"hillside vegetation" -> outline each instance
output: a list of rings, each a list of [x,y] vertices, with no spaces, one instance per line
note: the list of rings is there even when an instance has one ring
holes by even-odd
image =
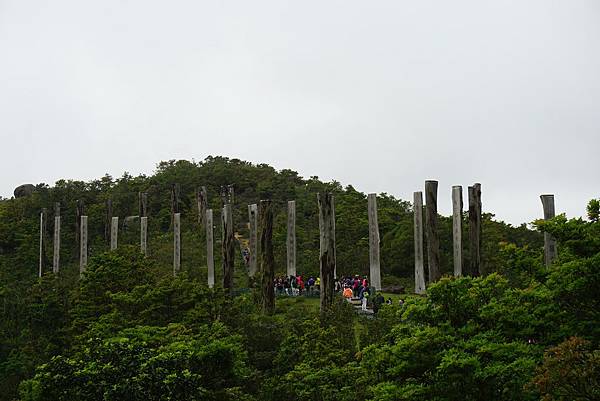
[[[342,301],[321,317],[307,298],[277,299],[275,315],[262,315],[252,289],[230,298],[219,288],[206,287],[205,244],[196,209],[195,189],[206,185],[217,223],[220,209],[219,188],[231,184],[235,187],[234,220],[239,236],[247,238],[247,204],[271,198],[275,206],[274,238],[276,269],[285,272],[286,201],[296,199],[298,272],[318,275],[318,229],[316,192],[335,193],[338,272],[342,274],[368,273],[367,195],[335,182],[325,183],[314,177],[303,179],[296,172],[213,156],[200,163],[181,161],[161,162],[152,176],[105,177],[91,182],[60,181],[53,187],[40,184],[31,196],[0,201],[0,296],[3,305],[0,332],[0,399],[7,400],[537,400],[599,400],[599,341],[600,229],[596,201],[590,202],[590,221],[568,220],[563,216],[538,224],[535,230],[507,225],[485,213],[483,223],[483,277],[445,278],[430,286],[426,297],[408,296],[405,305],[384,306],[375,319],[360,318]],[[413,270],[412,205],[385,194],[378,195],[383,281],[411,283]],[[60,274],[48,272],[38,279],[39,212],[43,207],[52,210],[54,202],[61,202],[63,224]],[[106,199],[112,199],[114,217],[138,216],[138,192],[149,193],[149,257],[139,254],[139,232],[133,224],[119,234],[119,249],[111,252],[104,236]],[[181,185],[182,240],[182,274],[172,277],[171,184]],[[84,200],[90,231],[90,259],[86,274],[79,278],[75,225],[76,200]],[[452,273],[451,218],[439,216],[443,273]],[[552,233],[559,241],[559,258],[549,269],[542,266],[541,229]],[[236,288],[250,288],[241,257],[236,258]],[[220,265],[219,242],[215,246],[217,273]],[[45,250],[50,268],[51,245]],[[220,238],[219,223],[215,224],[215,238]],[[465,248],[465,264],[470,258]]]

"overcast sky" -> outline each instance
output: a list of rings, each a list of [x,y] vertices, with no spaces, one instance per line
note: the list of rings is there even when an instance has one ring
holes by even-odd
[[[158,161],[173,159],[203,160],[207,155],[222,155],[295,170],[305,177],[316,175],[325,180],[335,179],[365,192],[386,192],[410,201],[414,190],[422,190],[426,179],[439,179],[439,211],[451,214],[451,187],[481,182],[483,209],[510,223],[528,222],[543,216],[539,194],[555,193],[557,211],[572,216],[584,215],[587,201],[600,195],[600,0],[430,1],[354,1],[260,1],[38,0],[0,0],[0,196],[10,197],[17,184],[44,182],[50,184],[61,178],[88,180],[105,175],[152,173]]]

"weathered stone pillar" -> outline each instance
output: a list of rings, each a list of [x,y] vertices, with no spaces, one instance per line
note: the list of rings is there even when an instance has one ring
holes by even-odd
[[[209,288],[213,288],[215,283],[214,258],[213,232],[213,209],[206,209],[206,230],[207,252],[207,257],[208,279],[208,284]]]
[[[481,243],[482,221],[481,194],[481,184],[476,183],[468,188],[469,202],[469,242],[470,254],[469,275],[474,277],[481,275]]]
[[[426,210],[425,223],[426,228],[427,248],[428,263],[429,283],[433,283],[441,279],[440,262],[439,239],[437,217],[437,196],[438,182],[433,180],[427,180],[425,184]]]
[[[261,200],[259,213],[260,219],[260,255],[261,265],[260,269],[261,275],[261,279],[262,309],[265,314],[273,314],[275,307],[274,282],[274,259],[272,238],[273,226],[273,213],[270,200]]]
[[[332,209],[333,197],[331,193],[320,194],[320,192],[317,196],[319,210],[320,244],[320,275],[321,279],[320,290],[320,311],[323,313],[330,308],[333,303],[334,297],[334,271],[336,263],[335,258],[335,247],[334,224],[333,211]]]
[[[143,256],[148,256],[148,248],[147,244],[148,234],[148,217],[145,216],[140,218],[140,246],[141,252],[145,255]]]
[[[544,262],[546,266],[551,265],[554,260],[557,256],[557,250],[556,241],[551,234],[544,232]],[[548,194],[542,195],[540,197],[543,207],[544,216],[544,220],[548,220],[555,217],[555,208],[554,195]]]
[[[118,243],[118,233],[119,217],[112,217],[111,222],[111,226],[110,245],[110,249],[113,250],[117,249]]]
[[[54,232],[54,236],[53,241],[54,239],[53,260],[53,273],[57,274],[60,269],[60,252],[61,226],[60,203],[55,203],[55,209]]]
[[[374,287],[377,290],[381,290],[380,255],[380,240],[378,223],[377,198],[376,194],[372,193],[368,195],[368,213],[369,235],[369,249],[370,271],[370,286]]]
[[[296,219],[296,214],[295,201],[288,201],[287,229],[287,276],[296,275],[296,231],[295,227]]]
[[[80,275],[85,272],[87,264],[88,256],[88,216],[82,215],[80,218],[80,248],[79,252],[80,256]]]
[[[43,212],[40,212],[40,220],[39,243],[39,271],[38,276],[42,278],[44,266],[44,228],[46,216],[45,215],[45,211],[41,211]]]
[[[174,250],[173,259],[173,272],[174,276],[180,273],[181,269],[181,226],[180,213],[175,213],[173,217]]]
[[[256,204],[248,205],[249,225],[249,249],[250,254],[249,257],[249,276],[254,277],[257,271],[257,262],[258,242],[257,238],[258,222],[258,209]]]
[[[231,294],[233,290],[234,270],[234,258],[235,254],[234,245],[234,235],[232,211],[232,204],[225,204],[222,210],[223,242],[222,240],[222,256],[223,278],[223,288]]]
[[[453,186],[452,189],[453,215],[453,248],[454,270],[454,276],[458,277],[462,275],[462,217],[463,209],[462,186]]]
[[[414,237],[415,259],[415,294],[424,294],[426,290],[425,280],[424,263],[423,234],[423,206],[422,191],[414,192],[413,198],[414,200],[413,208],[414,216]]]

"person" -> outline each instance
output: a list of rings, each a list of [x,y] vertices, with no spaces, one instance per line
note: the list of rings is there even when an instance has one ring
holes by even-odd
[[[306,285],[308,293],[311,295],[312,295],[313,289],[314,283],[315,285],[315,280],[313,276],[311,276],[307,281],[307,285]]]
[[[373,301],[373,310],[376,315],[381,306],[385,301],[385,298],[378,292]]]
[[[361,307],[362,311],[366,311],[367,309],[367,304],[369,296],[369,288],[367,287],[362,287],[361,291],[359,295],[359,299],[361,300]]]
[[[352,289],[348,286],[344,288],[343,295],[346,299],[351,299],[353,295],[353,293]]]
[[[393,303],[392,299],[390,296],[386,302],[387,305],[392,305]]]
[[[403,306],[405,302],[404,299],[400,298],[399,301],[399,305],[402,306]]]
[[[359,291],[360,281],[358,278],[355,278],[353,281],[353,287],[354,295],[355,297],[359,297],[360,293]]]

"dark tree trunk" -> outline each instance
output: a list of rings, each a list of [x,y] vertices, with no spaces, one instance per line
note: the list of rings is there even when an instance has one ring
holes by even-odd
[[[173,220],[175,212],[176,213],[180,213],[180,185],[174,182],[171,186],[171,225],[173,224]]]
[[[81,200],[77,200],[77,213],[75,216],[75,243],[78,244],[81,242],[81,216],[85,215],[85,203]],[[76,245],[77,251],[75,255],[79,254],[79,258],[81,261],[81,247]]]
[[[272,238],[273,232],[273,212],[270,200],[261,200],[259,213],[260,219],[260,260],[261,282],[261,293],[262,309],[265,314],[273,314],[275,307],[275,299],[273,282],[274,278],[274,258]]]
[[[332,204],[333,198],[331,193],[319,194],[317,196],[319,209],[320,243],[320,275],[321,279],[320,288],[320,310],[322,315],[331,308],[334,300],[334,272],[336,263],[335,256],[335,241]]]
[[[105,211],[106,209],[105,222],[105,227],[104,234],[105,240],[109,245],[111,241],[111,232],[112,222],[113,212],[112,203],[112,199],[107,199],[106,202],[106,206]]]
[[[426,210],[426,222],[425,220],[426,230],[427,247],[429,283],[437,282],[441,277],[440,266],[440,262],[439,239],[437,217],[437,195],[438,181],[429,180],[425,182]]]
[[[205,228],[206,225],[206,210],[208,210],[208,201],[207,190],[205,186],[203,186],[197,189],[197,197],[198,219],[198,224]]]
[[[474,277],[481,275],[481,237],[482,229],[481,190],[481,185],[477,183],[472,186],[468,187],[469,207],[469,241],[470,257],[469,270],[468,274]]]
[[[233,290],[234,260],[234,234],[232,212],[232,207],[230,204],[226,204],[222,210],[222,225],[223,229],[222,242],[222,256],[223,278],[223,288],[231,294]]]

